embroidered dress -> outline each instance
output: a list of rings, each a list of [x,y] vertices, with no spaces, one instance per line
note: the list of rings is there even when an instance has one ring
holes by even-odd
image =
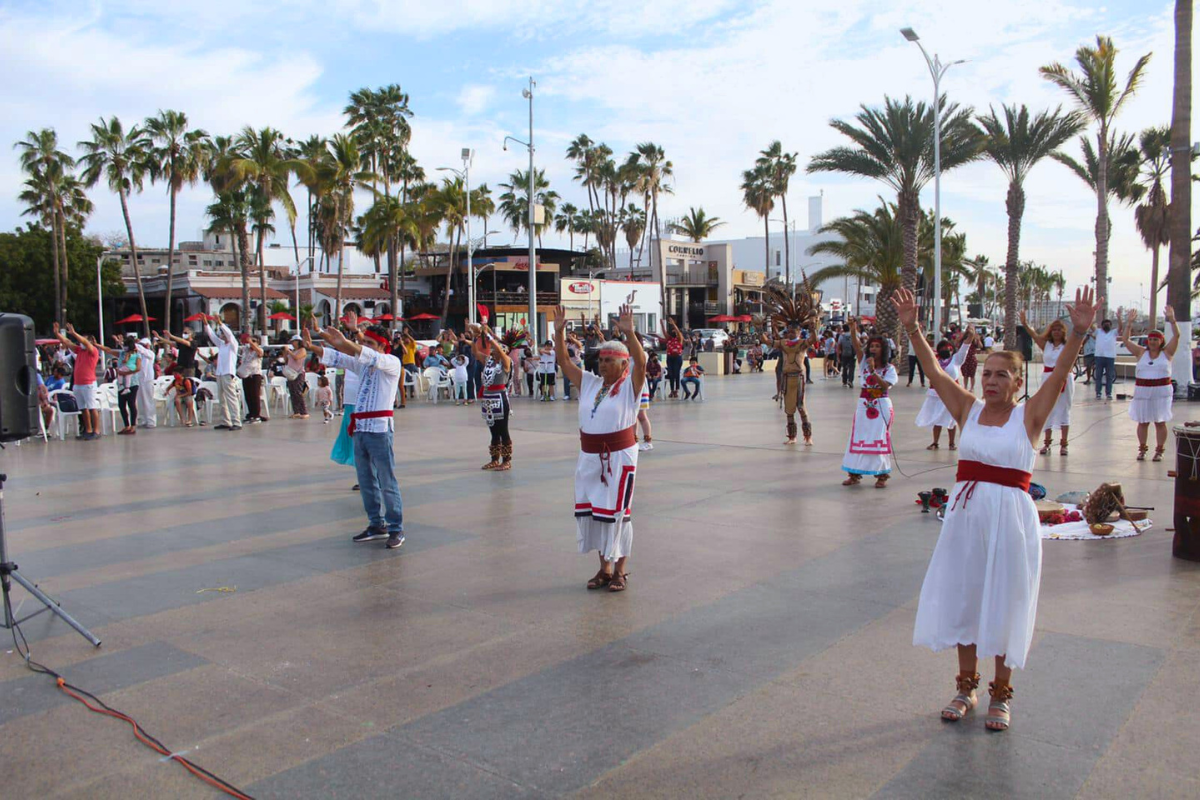
[[[1052,430],[1069,426],[1074,390],[1074,375],[1069,375],[1052,411],[1045,424],[1045,430]],[[1065,348],[1065,344],[1059,345],[1048,342],[1043,350],[1044,378],[1051,373],[1057,364],[1060,355]]]
[[[938,651],[962,644],[975,644],[980,659],[1004,654],[1006,666],[1024,668],[1033,633],[1038,599],[1042,553],[1038,512],[1027,490],[981,481],[958,481],[950,493],[950,504],[921,589],[914,630],[913,644]],[[983,426],[977,422],[984,402],[975,401],[960,437],[960,459],[1030,473],[1037,458],[1024,424],[1025,404],[1018,405],[1003,426]]]
[[[916,427],[928,429],[937,426],[948,428],[956,428],[957,422],[946,408],[935,390],[930,388],[916,418]],[[952,357],[944,361],[939,359],[939,365],[953,380],[958,381],[964,364],[971,350],[971,344],[967,343],[962,345]]]
[[[582,554],[597,549],[608,562],[630,555],[633,535],[631,509],[638,455],[636,440],[632,446],[599,454],[580,452],[575,473],[575,511],[579,549]],[[603,378],[584,370],[579,394],[579,421],[581,434],[612,434],[632,428],[635,424],[640,398],[635,394],[629,376],[622,380],[615,396],[611,395],[611,387],[601,395],[604,385]]]
[[[506,421],[510,418],[511,410],[507,385],[509,380],[509,373],[505,372],[501,363],[493,357],[489,355],[482,372],[482,388],[480,404],[481,413],[489,428],[493,426],[496,421]]]
[[[893,385],[898,381],[897,371],[891,363],[882,371],[873,370],[870,359],[866,359],[860,366],[859,372],[862,391],[858,400],[846,453],[841,468],[848,473],[862,475],[885,475],[891,473],[891,451],[890,428],[894,415],[892,403],[880,381]]]
[[[352,370],[346,369],[343,376],[343,414],[339,431],[330,454],[331,460],[342,465],[355,466],[353,440],[348,432],[351,416],[355,410],[360,381],[358,373]]]
[[[1136,384],[1133,397],[1129,409],[1129,418],[1138,423],[1157,423],[1172,421],[1173,388],[1170,382],[1171,374],[1171,360],[1164,351],[1152,360],[1147,349],[1138,360],[1135,371]]]

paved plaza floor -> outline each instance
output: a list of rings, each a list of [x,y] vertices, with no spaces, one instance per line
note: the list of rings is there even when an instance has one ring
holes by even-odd
[[[280,419],[236,433],[170,428],[90,442],[29,443],[0,453],[13,560],[104,640],[98,650],[45,613],[25,625],[36,658],[135,718],[172,747],[259,798],[754,797],[1200,797],[1200,716],[1194,694],[1200,656],[1200,565],[1171,558],[1172,463],[1138,463],[1126,403],[1095,403],[1084,387],[1077,393],[1071,453],[1040,458],[1036,477],[1052,494],[1120,479],[1130,503],[1156,507],[1153,530],[1127,540],[1046,542],[1037,631],[1026,671],[1015,673],[1014,727],[1005,734],[986,734],[979,712],[952,726],[937,715],[954,693],[955,656],[911,646],[917,595],[940,523],[914,505],[917,490],[952,485],[954,452],[926,452],[927,434],[912,425],[924,392],[898,387],[894,436],[900,470],[886,490],[842,487],[839,468],[856,393],[824,380],[809,388],[817,446],[785,448],[770,374],[708,379],[705,403],[662,402],[653,407],[655,450],[640,457],[630,587],[623,595],[584,590],[597,558],[576,553],[572,484],[578,442],[575,404],[514,401],[515,468],[510,473],[481,473],[488,438],[477,409],[417,402],[397,415],[397,465],[404,497],[407,542],[399,552],[349,542],[364,522],[352,471],[327,460],[337,426]],[[212,798],[214,791],[135,742],[127,725],[88,712],[24,665],[0,646],[0,796],[7,798]],[[1175,418],[1200,417],[1200,406],[1183,403]],[[25,614],[34,602],[17,589]]]

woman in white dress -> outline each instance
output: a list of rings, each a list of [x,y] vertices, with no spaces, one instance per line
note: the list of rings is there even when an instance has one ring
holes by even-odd
[[[1012,351],[993,352],[984,360],[981,380],[983,397],[981,401],[942,371],[917,324],[918,307],[910,290],[897,290],[892,300],[934,387],[961,429],[957,482],[920,593],[913,643],[938,651],[956,646],[959,665],[956,696],[941,714],[948,721],[960,720],[975,707],[979,657],[995,656],[995,680],[989,685],[991,700],[985,725],[991,730],[1004,731],[1010,725],[1011,669],[1024,666],[1033,634],[1040,580],[1041,544],[1038,513],[1028,490],[1036,455],[1034,447],[1066,381],[1095,314],[1091,289],[1077,290],[1075,304],[1068,307],[1072,327],[1060,360],[1035,394],[1023,404],[1016,402],[1022,388],[1022,358]]]
[[[1130,311],[1125,325],[1121,330],[1121,340],[1136,359],[1134,396],[1129,408],[1129,415],[1137,424],[1137,434],[1139,445],[1137,460],[1143,461],[1148,448],[1147,440],[1149,424],[1155,424],[1156,448],[1152,460],[1158,462],[1162,460],[1167,438],[1167,424],[1172,418],[1173,388],[1171,384],[1171,361],[1177,349],[1180,335],[1173,308],[1169,305],[1164,308],[1164,314],[1173,334],[1171,342],[1166,344],[1162,331],[1153,330],[1148,335],[1145,349],[1130,339],[1136,312]]]
[[[891,469],[891,449],[890,428],[893,418],[892,402],[888,395],[889,389],[898,382],[897,370],[890,362],[891,354],[886,337],[871,336],[864,347],[860,340],[856,320],[850,319],[850,334],[858,361],[861,390],[842,467],[848,474],[843,486],[859,485],[864,475],[875,476],[875,488],[885,488]]]
[[[565,342],[566,312],[560,305],[555,311],[555,347],[558,363],[566,378],[579,388],[580,451],[575,472],[575,513],[580,553],[598,550],[601,569],[587,582],[587,588],[619,592],[626,588],[626,562],[631,550],[633,533],[631,510],[638,456],[636,421],[645,381],[646,356],[636,333],[631,307],[622,305],[617,326],[628,344],[610,340],[600,346],[598,354],[598,375],[581,369],[571,361]]]
[[[926,450],[937,450],[940,446],[941,429],[946,428],[948,433],[948,449],[957,450],[955,439],[957,424],[934,389],[930,388],[916,419],[916,426],[922,428],[932,428],[933,441]],[[936,355],[939,366],[952,380],[959,381],[962,366],[970,352],[975,333],[974,326],[970,325],[960,340],[961,344],[956,352],[954,348],[954,343],[945,339],[939,342],[936,348]]]
[[[1064,456],[1068,455],[1068,445],[1071,409],[1074,391],[1074,375],[1072,370],[1062,388],[1055,405],[1045,423],[1043,447],[1037,452],[1041,455],[1049,454],[1052,446],[1053,432],[1060,429],[1060,455]],[[1024,311],[1020,316],[1022,326],[1043,353],[1043,374],[1047,375],[1053,372],[1066,347],[1067,333],[1066,325],[1062,319],[1053,320],[1041,334],[1028,325]]]

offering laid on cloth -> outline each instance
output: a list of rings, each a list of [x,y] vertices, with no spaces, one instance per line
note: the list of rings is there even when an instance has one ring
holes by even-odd
[[[1044,518],[1039,530],[1042,539],[1081,540],[1094,540],[1124,538],[1136,536],[1152,527],[1153,523],[1148,518],[1135,524],[1125,519],[1116,519],[1094,523],[1102,529],[1111,529],[1107,534],[1097,534],[1092,531],[1092,525],[1087,522],[1080,507],[1070,504],[1063,504],[1062,514],[1066,520],[1058,524],[1052,524]]]

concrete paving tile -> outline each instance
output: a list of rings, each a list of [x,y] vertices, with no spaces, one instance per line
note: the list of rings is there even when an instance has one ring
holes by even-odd
[[[1193,767],[1185,773],[1168,772],[1157,765],[1149,765],[1144,762],[1107,756],[1099,762],[1078,794],[1079,800],[1125,800],[1136,797],[1140,800],[1191,800],[1200,796],[1200,782]]]
[[[1200,750],[1200,710],[1185,699],[1193,696],[1197,671],[1195,654],[1185,651],[1174,651],[1166,656],[1161,668],[1137,699],[1136,705],[1107,754],[1111,758],[1199,780],[1195,756]]]

